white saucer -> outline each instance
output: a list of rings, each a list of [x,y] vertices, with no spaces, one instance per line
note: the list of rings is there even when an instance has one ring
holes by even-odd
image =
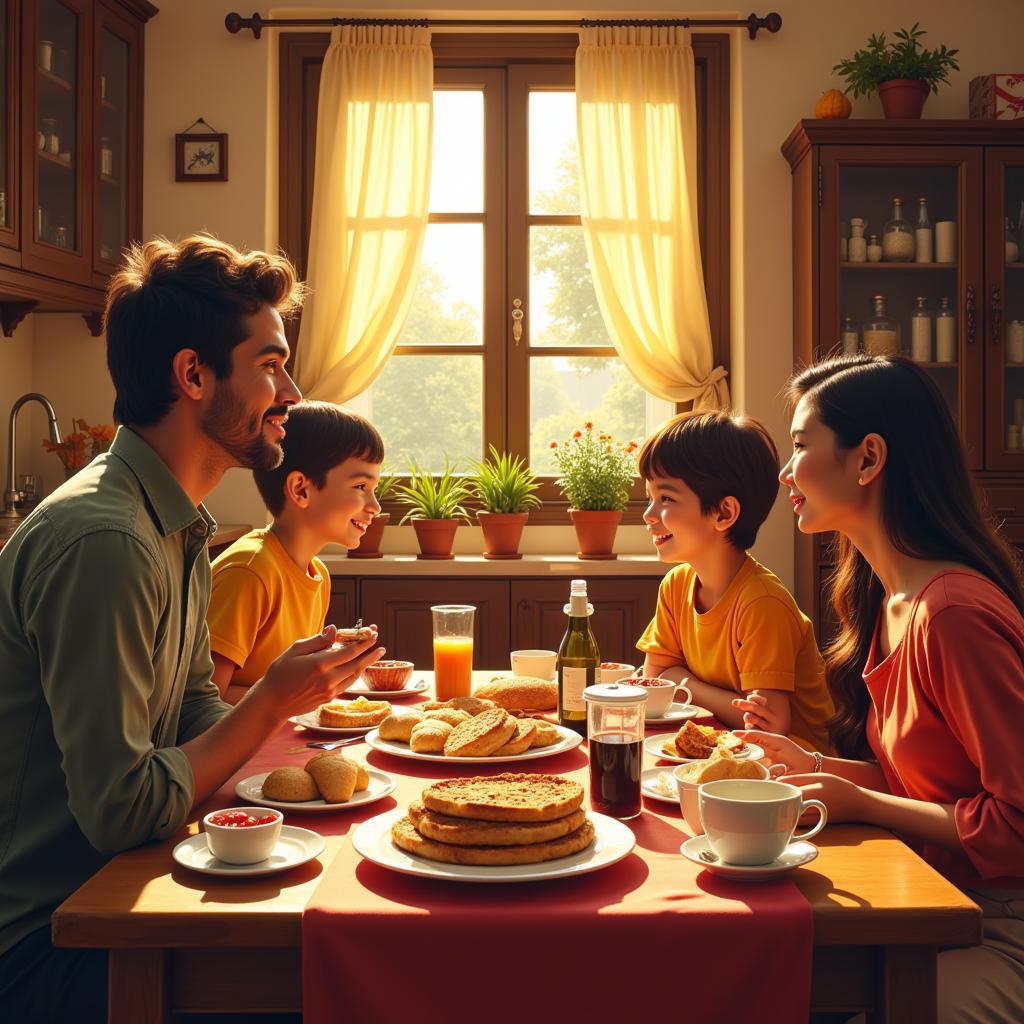
[[[424,693],[428,690],[430,684],[424,679],[417,679],[408,684],[405,688],[398,690],[378,690],[369,688],[365,679],[361,678],[344,692],[346,696],[364,696],[387,700],[400,699]]]
[[[690,758],[668,754],[663,751],[662,745],[668,741],[665,734],[655,734],[644,740],[644,747],[647,752],[657,758],[675,763],[689,763],[693,761],[706,760],[703,758]],[[747,741],[746,746],[732,755],[737,759],[751,759],[759,762],[764,756],[764,749],[758,745]]]
[[[740,881],[759,881],[774,878],[813,861],[818,855],[818,848],[811,843],[801,840],[789,844],[779,858],[767,864],[757,865],[738,865],[720,861],[709,863],[700,858],[700,852],[711,850],[706,835],[700,835],[687,840],[680,847],[680,851],[687,859],[714,874]]]
[[[266,772],[238,781],[235,788],[236,795],[245,803],[270,807],[289,812],[326,812],[356,808],[384,798],[395,790],[397,783],[392,776],[384,772],[368,768],[369,784],[366,790],[356,792],[348,802],[328,803],[322,798],[311,801],[288,802],[269,799],[264,797],[262,791],[262,784],[270,773]]]
[[[673,790],[673,796],[668,796],[654,786],[659,777],[663,773],[671,777],[671,770],[664,767],[656,767],[643,770],[641,774],[641,791],[645,797],[675,805],[679,803],[675,779],[672,780]]]
[[[650,724],[669,724],[680,723],[698,716],[700,712],[699,708],[692,704],[685,704],[673,702],[663,716],[645,716],[645,723]]]
[[[206,874],[245,877],[264,875],[283,871],[305,863],[317,857],[324,849],[324,840],[317,832],[283,824],[279,840],[269,858],[253,864],[241,865],[230,864],[219,860],[210,852],[205,833],[201,832],[177,844],[172,851],[173,860],[185,867]]]

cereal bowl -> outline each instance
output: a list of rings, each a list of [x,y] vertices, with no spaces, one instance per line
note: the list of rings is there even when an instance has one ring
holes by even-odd
[[[402,690],[406,685],[414,670],[414,663],[409,661],[389,660],[382,660],[364,668],[363,673],[368,689],[393,691]]]
[[[257,863],[269,858],[280,838],[284,815],[278,810],[251,806],[227,808],[209,813],[203,818],[203,825],[210,851],[217,859],[226,863],[243,865]]]
[[[624,663],[608,662],[601,662],[598,667],[597,672],[597,682],[602,683],[612,683],[620,681],[632,675],[636,670],[635,666]]]
[[[644,715],[649,718],[662,718],[672,704],[679,684],[672,681],[658,677],[641,677],[628,680],[630,685],[642,687],[648,694]]]

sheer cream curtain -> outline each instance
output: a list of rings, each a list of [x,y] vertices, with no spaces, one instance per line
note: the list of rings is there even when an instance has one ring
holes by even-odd
[[[729,407],[725,368],[714,363],[698,236],[694,60],[687,30],[668,27],[617,26],[581,29],[576,61],[576,84],[581,216],[599,307],[616,349],[631,373],[647,391],[672,402],[693,402],[695,409]]]
[[[392,352],[412,301],[428,215],[431,160],[433,68],[429,29],[406,26],[345,26],[335,30],[324,61],[319,94],[314,186],[307,277],[310,293],[302,317],[296,360],[296,379],[305,396],[343,403],[370,387]]]

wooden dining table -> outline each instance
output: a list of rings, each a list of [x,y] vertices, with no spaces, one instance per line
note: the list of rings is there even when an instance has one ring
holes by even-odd
[[[196,874],[172,862],[173,844],[198,830],[199,814],[176,838],[118,854],[58,908],[53,916],[53,938],[56,946],[106,948],[110,955],[110,1024],[171,1021],[175,1012],[298,1012],[302,1006],[301,927],[303,911],[332,862],[349,841],[349,827],[327,836],[321,857],[281,874],[245,878]],[[867,1012],[872,1023],[925,1024],[936,1019],[936,956],[943,947],[974,945],[981,940],[981,910],[892,833],[862,824],[829,825],[815,840],[819,858],[789,875],[812,908],[814,933],[811,1005],[814,1011]],[[644,798],[644,813],[660,815],[682,827],[677,807]],[[374,813],[373,806],[345,813],[360,821]],[[314,737],[296,730],[296,744]],[[212,806],[224,806],[225,787]],[[543,763],[532,762],[529,770],[542,770]],[[394,757],[386,768],[395,773]]]

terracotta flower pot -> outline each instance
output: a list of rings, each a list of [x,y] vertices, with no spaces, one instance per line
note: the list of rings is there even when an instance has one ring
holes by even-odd
[[[528,519],[528,512],[518,513],[498,513],[479,511],[476,516],[484,534],[484,559],[522,559],[518,549],[523,529]]]
[[[900,79],[883,82],[879,85],[878,90],[886,119],[919,119],[929,92],[928,84],[916,80]]]
[[[415,518],[411,520],[416,533],[421,552],[417,557],[421,559],[454,559],[452,550],[456,530],[461,522],[456,519],[431,519]]]
[[[613,548],[617,528],[623,514],[622,510],[592,510],[570,509],[569,512],[576,530],[579,547],[577,558],[587,560],[609,560],[617,558]]]
[[[379,550],[385,526],[390,522],[390,513],[380,513],[372,520],[370,525],[362,537],[357,548],[347,550],[347,558],[380,558],[384,554]]]

